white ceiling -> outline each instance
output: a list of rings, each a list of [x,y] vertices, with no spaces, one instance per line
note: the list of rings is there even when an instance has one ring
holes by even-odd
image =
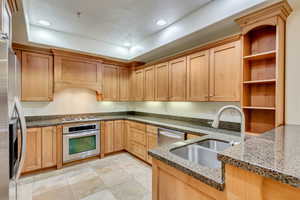
[[[234,19],[248,12],[271,4],[280,0],[18,0],[22,2],[22,12],[17,13],[13,19],[13,38],[14,42],[29,44],[53,46],[66,49],[70,49],[95,54],[112,57],[125,60],[137,60],[146,62],[166,56],[188,48],[238,32],[239,28],[234,21]],[[47,20],[52,24],[48,27],[43,27],[38,24],[38,20]],[[156,26],[156,21],[160,19],[166,20],[168,24],[162,27]],[[124,47],[124,42],[130,42],[133,46],[130,48]],[[80,17],[77,16],[77,11],[82,13]]]
[[[48,20],[51,24],[50,29],[92,39],[106,42],[112,44],[123,46],[125,42],[129,42],[135,44],[147,37],[155,33],[164,28],[156,25],[156,21],[160,19],[166,20],[169,25],[196,10],[212,0],[41,0],[29,0],[27,5],[28,11],[29,23],[35,25],[40,26],[38,20]],[[77,16],[77,11],[82,13],[80,17]]]

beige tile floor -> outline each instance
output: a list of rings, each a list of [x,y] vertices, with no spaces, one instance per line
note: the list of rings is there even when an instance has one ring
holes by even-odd
[[[151,190],[152,176],[151,167],[127,153],[120,153],[103,159],[95,160],[77,165],[37,175],[21,178],[19,185],[19,199],[24,200],[151,200]]]

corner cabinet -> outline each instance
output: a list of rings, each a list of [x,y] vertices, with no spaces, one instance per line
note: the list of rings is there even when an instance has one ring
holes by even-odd
[[[227,44],[210,49],[210,75],[210,80],[209,101],[240,101],[240,84],[241,58],[241,41],[236,41]]]
[[[134,83],[135,81],[134,93],[134,97],[135,101],[143,101],[144,99],[144,70],[142,69],[140,70],[135,71],[135,78]]]
[[[129,101],[130,99],[130,84],[129,86],[130,69],[124,67],[120,67],[119,70],[119,100],[122,101]]]
[[[21,59],[22,66],[21,64],[21,101],[52,101],[53,99],[53,56],[49,55],[42,54],[29,52],[24,52],[23,50],[22,54]]]
[[[114,121],[105,121],[104,124],[104,143],[102,143],[104,146],[104,154],[107,154],[123,150],[125,147],[125,133],[125,125],[124,120],[116,120]]]

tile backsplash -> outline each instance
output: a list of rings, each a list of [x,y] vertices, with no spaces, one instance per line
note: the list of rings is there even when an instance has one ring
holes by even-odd
[[[95,92],[89,90],[73,88],[75,89],[66,89],[59,92],[55,92],[53,102],[24,102],[22,103],[24,110],[25,116],[31,116],[73,114],[90,113],[113,112],[134,111],[152,113],[170,115],[188,117],[207,119],[213,119],[218,109],[225,105],[233,104],[235,105],[239,105],[239,103],[217,102],[112,102],[104,101],[100,102],[96,101]],[[230,112],[224,113],[222,120],[234,122],[240,122],[238,114],[234,112]]]

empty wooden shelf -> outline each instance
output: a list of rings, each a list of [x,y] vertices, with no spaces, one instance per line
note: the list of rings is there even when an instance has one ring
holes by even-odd
[[[257,133],[262,133],[280,125],[284,124],[284,82],[285,65],[284,61],[285,51],[285,22],[287,17],[290,13],[291,9],[287,2],[281,2],[260,11],[245,16],[238,19],[237,22],[242,27],[243,43],[243,47],[242,88],[241,106],[245,114],[245,120],[246,132]]]

